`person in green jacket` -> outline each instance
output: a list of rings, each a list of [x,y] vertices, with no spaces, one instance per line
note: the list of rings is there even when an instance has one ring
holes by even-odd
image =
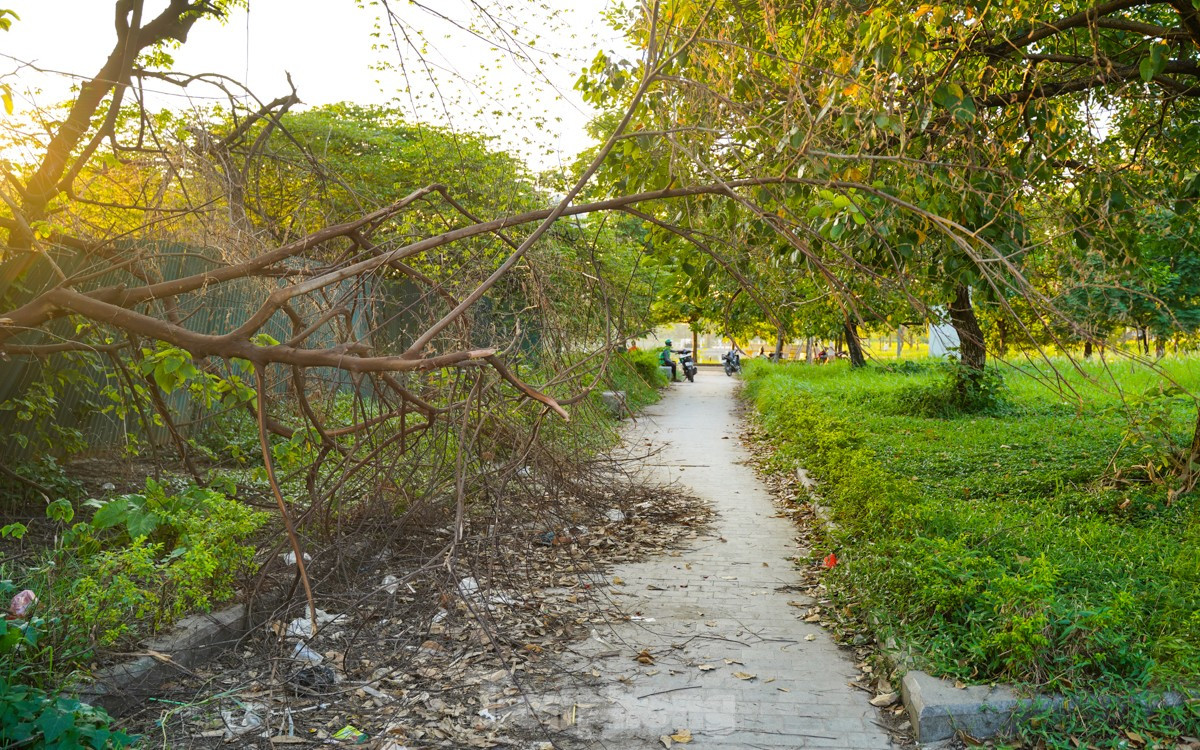
[[[678,382],[677,371],[677,364],[671,359],[672,349],[672,340],[668,339],[664,343],[664,347],[660,352],[660,365],[671,369],[671,378],[673,382]]]

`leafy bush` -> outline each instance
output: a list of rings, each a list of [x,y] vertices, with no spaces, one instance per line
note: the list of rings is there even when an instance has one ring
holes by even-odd
[[[18,684],[10,684],[0,676],[0,745],[7,747],[33,747],[59,750],[121,748],[133,745],[137,739],[112,728],[112,719],[101,709],[68,697],[52,695],[40,689]]]
[[[937,418],[952,418],[965,415],[986,414],[996,416],[1004,414],[1011,409],[1002,377],[994,367],[979,371],[964,366],[956,360],[949,360],[938,364],[942,377],[932,382],[911,385],[899,390],[894,397],[895,406],[891,414]]]
[[[104,711],[68,698],[52,695],[36,685],[26,684],[39,678],[30,665],[42,672],[55,657],[54,649],[45,643],[44,633],[49,621],[32,613],[27,619],[10,621],[0,618],[0,747],[80,748],[120,748],[132,744],[132,738],[111,729],[111,720]],[[0,600],[7,602],[19,590],[10,580],[0,580]]]
[[[657,353],[639,350],[619,354],[613,358],[609,374],[609,381],[613,389],[625,392],[627,402],[633,410],[658,400],[658,390],[667,386],[669,379],[659,367]]]
[[[56,616],[45,625],[48,642],[60,651],[80,642],[93,646],[108,647],[135,636],[164,627],[191,610],[209,611],[214,604],[232,598],[238,578],[254,570],[254,547],[245,542],[268,518],[218,490],[187,484],[175,492],[149,478],[142,493],[123,495],[104,501],[87,501],[97,509],[90,521],[76,523],[62,534],[60,543],[43,562],[24,571],[25,586],[38,592],[42,600],[40,607]],[[69,503],[60,500],[48,507],[47,514],[66,525],[75,515]],[[69,668],[72,659],[60,659],[60,667]]]
[[[90,501],[97,509],[90,522],[73,526],[60,552],[60,567],[73,570],[72,581],[63,604],[71,609],[96,643],[109,646],[135,629],[138,622],[148,617],[152,628],[159,628],[192,609],[208,610],[213,603],[232,598],[237,578],[253,569],[253,547],[243,543],[268,517],[218,491],[189,484],[173,494],[153,479],[147,479],[144,492],[119,496],[105,502]],[[68,557],[74,552],[84,553],[72,562]]]

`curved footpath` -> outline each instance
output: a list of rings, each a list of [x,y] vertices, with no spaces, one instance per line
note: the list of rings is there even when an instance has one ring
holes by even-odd
[[[822,629],[799,619],[803,611],[788,601],[812,602],[793,588],[801,582],[789,559],[798,553],[792,521],[778,517],[770,495],[747,464],[750,457],[738,439],[734,382],[718,370],[701,370],[694,383],[674,384],[664,399],[628,426],[627,445],[636,450],[662,449],[646,462],[645,470],[660,481],[678,481],[717,510],[712,533],[700,536],[690,549],[614,569],[608,590],[625,612],[640,618],[597,631],[591,639],[575,647],[570,672],[594,678],[594,686],[572,688],[534,700],[545,712],[569,714],[588,748],[662,748],[672,733],[689,748],[892,748],[867,695],[846,684],[858,675],[849,652],[839,649]]]

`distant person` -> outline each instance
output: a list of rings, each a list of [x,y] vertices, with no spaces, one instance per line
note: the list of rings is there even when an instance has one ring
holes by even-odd
[[[672,349],[672,340],[668,339],[664,342],[664,346],[660,352],[659,357],[661,366],[669,367],[671,371],[671,378],[672,382],[678,382],[677,371],[677,364],[671,359]]]
[[[828,349],[822,349],[817,355],[817,364],[825,364],[828,360]]]

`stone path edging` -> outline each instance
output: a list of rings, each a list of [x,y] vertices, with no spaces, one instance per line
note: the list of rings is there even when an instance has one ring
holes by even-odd
[[[145,641],[146,654],[107,667],[93,674],[91,683],[81,687],[78,692],[80,699],[114,713],[139,706],[164,682],[206,661],[235,643],[250,630],[265,623],[272,610],[269,606],[259,606],[248,619],[245,605],[237,604],[214,613],[192,615],[181,620],[167,633]]]

